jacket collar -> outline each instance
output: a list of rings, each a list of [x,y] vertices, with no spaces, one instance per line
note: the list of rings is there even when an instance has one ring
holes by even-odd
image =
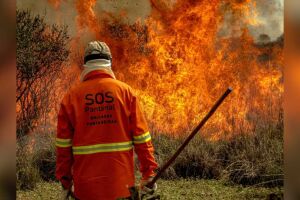
[[[115,78],[112,75],[107,72],[103,70],[95,70],[97,71],[93,71],[87,74],[84,79],[83,81],[91,80],[99,78]]]

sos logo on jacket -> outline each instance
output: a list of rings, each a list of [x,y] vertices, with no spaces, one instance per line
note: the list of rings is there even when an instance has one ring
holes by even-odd
[[[96,104],[101,105],[105,103],[112,103],[114,102],[114,98],[112,92],[98,92],[100,93],[92,94],[86,94],[85,97],[85,105],[90,106]]]
[[[108,124],[116,124],[117,120],[115,119],[114,115],[111,111],[115,110],[115,106],[114,103],[115,99],[112,92],[108,91],[106,92],[100,92],[93,94],[89,93],[84,95],[84,101],[85,105],[84,112],[88,114],[88,120],[86,123],[87,126],[96,126]]]

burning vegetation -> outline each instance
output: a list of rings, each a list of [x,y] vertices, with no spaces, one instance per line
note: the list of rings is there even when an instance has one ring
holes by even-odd
[[[79,0],[74,2],[77,12],[77,31],[76,40],[86,33],[92,34],[95,39],[105,41],[111,47],[113,58],[113,69],[116,73],[117,78],[126,82],[136,89],[148,121],[153,132],[158,134],[179,135],[186,132],[195,126],[215,100],[228,85],[234,88],[234,93],[207,125],[205,133],[210,138],[214,139],[226,137],[241,133],[252,133],[259,128],[267,126],[277,126],[282,123],[282,98],[283,88],[282,73],[283,59],[282,50],[283,44],[282,37],[275,41],[271,42],[267,35],[263,35],[257,40],[250,33],[248,29],[249,25],[254,26],[259,25],[255,1],[247,0],[237,0],[233,1],[221,0],[186,1],[182,0],[173,1],[151,0],[152,11],[147,19],[138,19],[134,24],[124,23],[127,13],[121,12],[119,16],[108,12],[99,13],[95,10],[96,0],[84,1]],[[58,8],[61,1],[48,1]],[[79,42],[73,44],[78,49],[83,49]],[[73,62],[74,67],[79,64]]]

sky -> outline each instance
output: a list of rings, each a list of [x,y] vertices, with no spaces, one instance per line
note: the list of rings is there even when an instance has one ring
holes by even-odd
[[[255,0],[257,5],[257,9],[258,13],[257,18],[260,23],[258,26],[249,27],[250,31],[256,39],[260,34],[266,34],[270,36],[271,40],[276,40],[279,36],[283,34],[283,0]],[[47,23],[51,23],[68,24],[71,35],[76,33],[76,12],[75,8],[72,4],[74,0],[68,0],[62,1],[61,7],[58,11],[48,4],[47,0],[17,0],[17,8],[22,9],[30,9],[34,13],[45,15]],[[97,2],[95,9],[96,12],[109,11],[113,13],[118,13],[122,10],[125,10],[128,15],[129,22],[134,22],[137,18],[145,19],[151,12],[149,0],[130,0],[130,4],[128,0],[102,0]]]

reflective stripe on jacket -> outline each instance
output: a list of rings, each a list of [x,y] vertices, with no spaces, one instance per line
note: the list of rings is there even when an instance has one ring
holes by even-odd
[[[81,200],[96,200],[101,199],[110,200],[114,200],[121,197],[126,197],[130,196],[128,187],[135,185],[134,170],[133,149],[137,154],[143,179],[147,179],[154,174],[157,164],[154,159],[151,138],[146,122],[140,110],[138,101],[131,88],[124,83],[114,79],[108,74],[103,71],[95,71],[88,74],[86,80],[69,91],[62,101],[58,117],[57,137],[56,142],[57,149],[56,176],[66,188],[70,187],[72,179],[74,181],[75,195]]]

